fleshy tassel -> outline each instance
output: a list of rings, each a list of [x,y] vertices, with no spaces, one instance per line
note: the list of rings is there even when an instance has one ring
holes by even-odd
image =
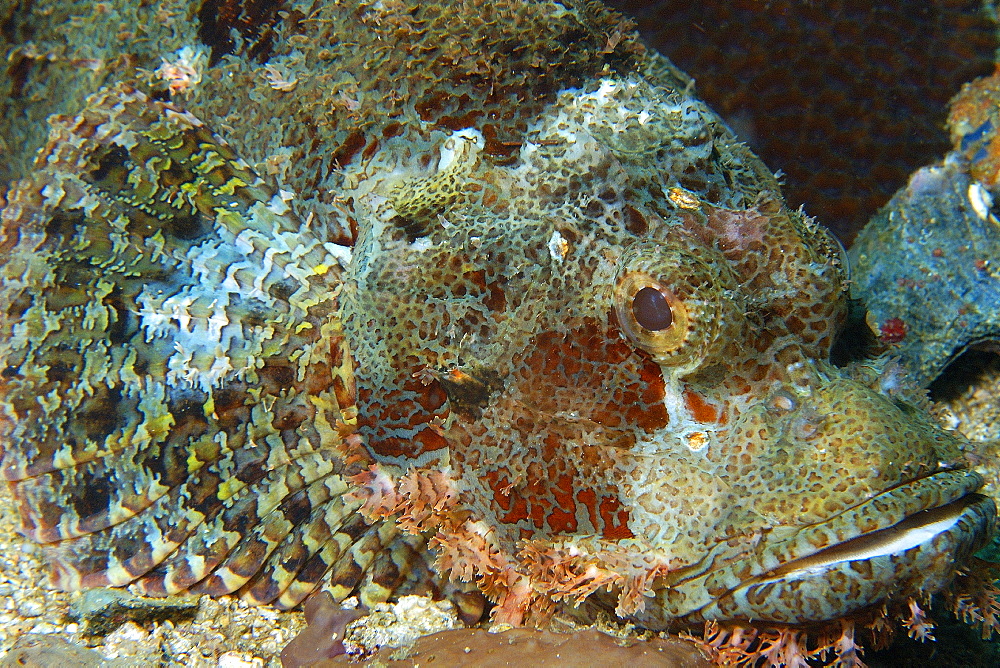
[[[909,637],[923,642],[935,639],[932,633],[935,624],[920,607],[915,599],[911,598],[907,601],[910,613],[910,617],[902,623],[907,629]]]
[[[980,626],[982,639],[989,639],[994,632],[1000,633],[1000,591],[995,584],[1000,577],[1000,565],[975,558],[971,558],[964,570],[960,571],[951,589],[944,592],[945,599],[952,608],[956,616],[968,624]]]

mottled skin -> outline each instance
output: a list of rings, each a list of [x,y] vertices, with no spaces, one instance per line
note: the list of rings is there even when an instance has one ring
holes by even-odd
[[[993,524],[994,502],[976,494],[982,479],[964,468],[963,441],[937,428],[919,404],[879,374],[879,362],[838,370],[827,359],[846,312],[845,278],[837,246],[817,225],[784,207],[772,176],[690,92],[682,75],[620,33],[603,9],[587,3],[533,4],[503,52],[520,63],[534,49],[549,49],[534,78],[506,68],[499,50],[488,63],[435,59],[438,92],[416,72],[398,80],[393,118],[380,118],[366,101],[315,132],[338,188],[316,195],[328,209],[295,209],[295,195],[268,184],[193,116],[123,85],[96,94],[78,117],[58,117],[32,177],[10,189],[0,240],[0,365],[2,473],[13,484],[27,537],[46,545],[59,588],[136,584],[147,593],[239,593],[251,602],[293,607],[322,585],[340,599],[357,592],[366,603],[413,591],[451,596],[474,618],[486,596],[500,621],[543,620],[557,602],[591,600],[652,628],[711,619],[801,624],[842,618],[868,607],[924,596],[949,584],[958,562],[983,542]],[[416,53],[480,48],[467,33],[447,41],[459,4],[419,9],[383,2],[376,29],[406,32]],[[378,55],[362,52],[352,78],[378,77]],[[878,549],[909,525],[936,527],[891,549]],[[228,84],[206,76],[208,91],[191,103],[204,111]],[[484,21],[468,32],[490,36],[505,23]],[[440,115],[453,104],[498,112]],[[321,9],[341,21],[359,14],[339,5]],[[449,97],[453,84],[472,93]]]

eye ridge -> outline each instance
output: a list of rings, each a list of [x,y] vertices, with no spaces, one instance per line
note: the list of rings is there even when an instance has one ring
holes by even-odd
[[[633,297],[631,307],[636,323],[648,331],[653,332],[662,331],[672,326],[674,321],[672,310],[667,297],[657,288],[650,286],[642,287]]]

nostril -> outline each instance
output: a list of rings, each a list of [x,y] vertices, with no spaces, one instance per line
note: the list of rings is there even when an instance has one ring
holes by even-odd
[[[784,390],[779,390],[772,395],[768,402],[768,406],[774,411],[784,413],[790,412],[796,409],[798,405],[792,394]]]
[[[821,427],[822,419],[817,420],[811,417],[802,417],[796,419],[792,427],[792,435],[798,440],[809,440],[815,437],[819,432]]]

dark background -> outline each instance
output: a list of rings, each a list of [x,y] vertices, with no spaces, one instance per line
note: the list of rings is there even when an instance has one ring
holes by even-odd
[[[901,186],[912,171],[939,158],[950,146],[944,126],[947,103],[964,82],[992,72],[996,45],[996,25],[983,13],[981,0],[918,0],[887,2],[880,0],[606,0],[610,5],[634,18],[645,40],[696,79],[698,95],[710,104],[773,169],[784,172],[785,195],[793,207],[801,205],[848,244],[871,215]]]

